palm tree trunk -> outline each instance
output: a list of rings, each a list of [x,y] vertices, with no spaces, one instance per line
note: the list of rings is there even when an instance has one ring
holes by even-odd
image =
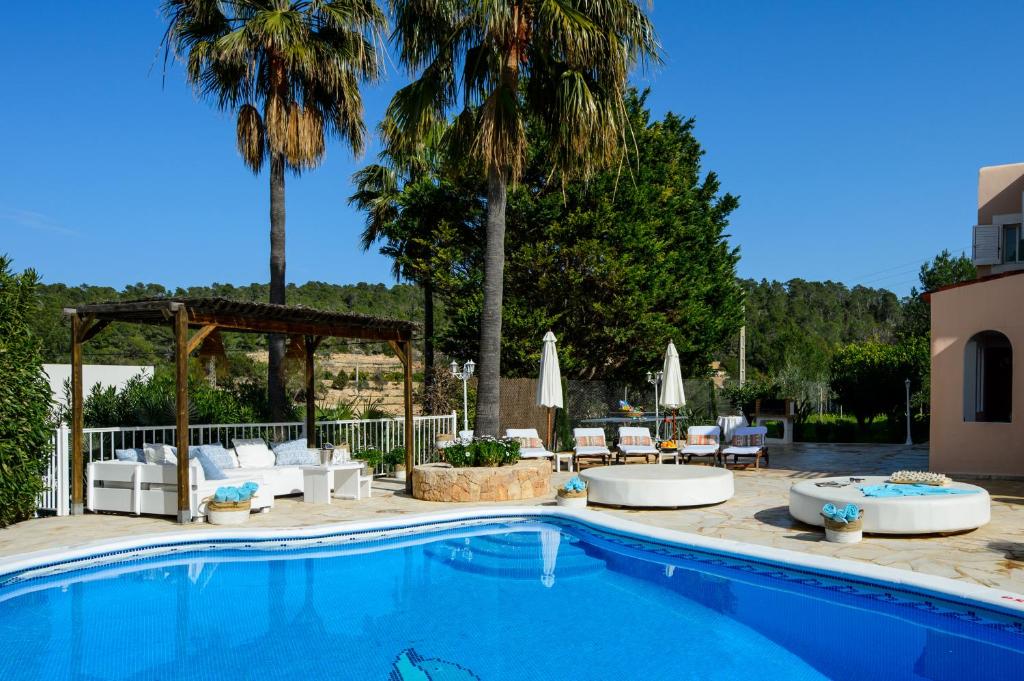
[[[429,274],[423,282],[424,304],[424,395],[431,395],[434,382],[434,366],[435,352],[434,329],[434,287]]]
[[[475,435],[497,437],[499,433],[500,371],[502,324],[505,218],[507,191],[506,177],[493,167],[488,173],[488,194],[486,239],[484,265],[483,305],[480,322],[480,367],[478,383]]]
[[[270,164],[270,302],[283,305],[286,301],[285,274],[285,172],[283,155],[273,153]],[[285,420],[288,411],[285,390],[284,358],[285,354],[285,337],[280,334],[269,334],[268,339],[269,350],[268,371],[268,397],[272,419],[276,422]]]

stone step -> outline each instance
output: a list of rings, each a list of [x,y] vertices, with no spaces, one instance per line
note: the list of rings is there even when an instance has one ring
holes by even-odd
[[[460,571],[503,578],[527,580],[541,578],[545,572],[540,533],[512,533],[508,534],[455,539],[432,544],[425,549],[428,557]],[[554,574],[559,578],[571,578],[595,573],[605,568],[605,561],[590,556],[577,546],[563,539],[559,544],[555,561]],[[529,536],[534,543],[529,543]]]

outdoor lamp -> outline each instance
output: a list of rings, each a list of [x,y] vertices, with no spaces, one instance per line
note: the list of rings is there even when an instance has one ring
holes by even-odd
[[[467,384],[475,369],[475,363],[471,360],[467,360],[463,365],[462,371],[460,373],[458,363],[453,360],[449,367],[453,376],[459,379],[463,382],[463,430],[468,430],[468,389]]]

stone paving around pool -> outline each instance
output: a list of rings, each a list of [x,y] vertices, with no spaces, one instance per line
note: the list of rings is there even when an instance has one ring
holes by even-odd
[[[611,513],[637,522],[693,533],[855,560],[952,578],[1024,594],[1024,481],[994,480],[971,480],[988,490],[992,498],[992,521],[983,528],[958,535],[912,537],[866,536],[860,544],[844,545],[823,542],[823,530],[795,522],[788,514],[788,489],[795,481],[831,475],[886,474],[899,469],[927,470],[927,448],[918,446],[797,444],[771,447],[771,469],[735,470],[735,498],[719,505],[678,510],[593,509],[598,513]],[[41,518],[0,530],[0,556],[92,543],[111,538],[181,530],[171,519],[100,514],[89,514],[79,517]],[[271,513],[251,515],[249,527],[292,527],[406,515],[458,508],[460,504],[420,501],[405,495],[403,482],[378,478],[371,499],[359,501],[336,500],[330,505],[304,504],[300,498],[278,498]],[[501,503],[507,506],[553,503],[554,492],[541,499]],[[552,476],[558,486],[572,475],[563,471]],[[199,533],[212,526],[198,522],[187,527]],[[485,504],[465,504],[466,509]]]

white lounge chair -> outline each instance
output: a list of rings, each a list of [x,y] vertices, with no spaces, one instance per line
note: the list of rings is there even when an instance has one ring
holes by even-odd
[[[607,446],[604,430],[600,428],[574,428],[573,433],[575,441],[574,455],[576,471],[579,469],[579,460],[583,458],[600,458],[603,464],[607,465],[611,459],[611,452]]]
[[[694,457],[709,457],[713,465],[717,465],[719,459],[720,439],[721,429],[717,426],[692,426],[687,429],[687,442],[685,447],[680,450],[679,454],[683,456],[685,463],[690,463]]]
[[[520,459],[548,459],[553,461],[556,455],[546,449],[536,429],[506,429],[506,437],[518,439],[521,442],[520,453]]]
[[[620,427],[618,431],[619,437],[617,459],[626,459],[633,457],[643,457],[645,463],[650,455],[658,456],[659,451],[654,445],[649,429],[642,427]]]
[[[721,451],[723,465],[728,456],[732,456],[734,466],[741,457],[754,459],[755,468],[759,468],[759,460],[763,457],[768,466],[769,458],[765,440],[767,432],[767,427],[763,426],[738,427],[734,432],[732,444]]]

